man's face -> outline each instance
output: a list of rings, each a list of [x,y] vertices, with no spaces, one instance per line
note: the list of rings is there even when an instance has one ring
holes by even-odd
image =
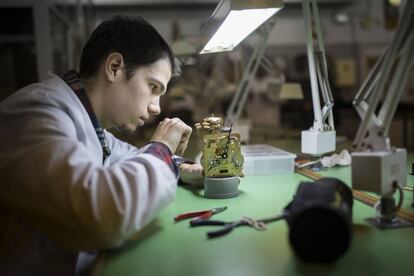
[[[110,122],[123,132],[131,133],[135,131],[137,127],[143,126],[150,117],[150,115],[158,115],[161,111],[159,103],[160,101],[160,96],[166,93],[167,85],[171,77],[171,67],[169,59],[161,59],[149,65],[137,69],[131,79],[127,80],[125,75],[125,71],[121,70],[122,77],[111,86],[110,96],[106,98],[106,102],[105,106]]]

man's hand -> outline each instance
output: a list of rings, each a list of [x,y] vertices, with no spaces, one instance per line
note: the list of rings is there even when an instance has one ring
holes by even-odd
[[[188,141],[191,135],[192,128],[187,125],[178,118],[174,118],[170,119],[166,117],[158,126],[151,140],[153,142],[159,142],[163,143],[169,147],[170,151],[174,154],[182,155],[187,147]]]
[[[201,164],[193,163],[195,164],[183,163],[179,166],[181,172],[184,172],[198,175],[200,176],[204,176],[203,167],[202,168]]]
[[[197,163],[193,164],[186,163],[182,163],[179,167],[180,171],[180,177],[182,181],[184,183],[194,187],[203,187],[204,185],[204,171],[202,165]],[[244,173],[242,170],[239,175],[239,177],[244,177]]]
[[[203,187],[204,181],[204,176],[203,167],[199,164],[195,163],[195,164],[182,163],[179,168],[180,170],[180,177],[182,181],[186,184],[196,187]]]

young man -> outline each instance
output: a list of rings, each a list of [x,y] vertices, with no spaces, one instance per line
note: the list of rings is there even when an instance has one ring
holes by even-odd
[[[171,155],[176,152],[181,153],[185,150],[192,129],[177,118],[166,118],[158,126],[149,144],[140,149],[119,140],[103,129],[112,126],[131,133],[151,117],[160,113],[159,98],[165,93],[170,79],[178,74],[178,68],[171,49],[155,29],[141,18],[116,17],[100,24],[92,34],[82,52],[79,75],[73,70],[61,77],[51,74],[45,81],[25,87],[0,103],[0,275],[74,275],[79,251],[107,249],[122,245],[125,240],[149,222],[174,199],[178,176],[178,166]],[[187,165],[188,171],[200,168]]]

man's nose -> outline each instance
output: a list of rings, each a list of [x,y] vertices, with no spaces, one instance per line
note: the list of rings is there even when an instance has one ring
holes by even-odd
[[[159,103],[159,101],[155,102],[157,103],[150,103],[148,107],[148,112],[152,115],[159,115],[161,113],[161,109]]]

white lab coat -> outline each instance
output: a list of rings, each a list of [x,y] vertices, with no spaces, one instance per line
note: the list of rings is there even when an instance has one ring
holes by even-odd
[[[140,150],[115,138],[111,133],[106,132],[109,146],[112,153],[102,166],[102,149],[89,117],[80,101],[63,80],[51,73],[45,81],[25,87],[0,103],[0,275],[73,275],[79,250],[103,249],[120,246],[126,239],[153,219],[161,209],[167,206],[174,198],[178,179],[166,163],[152,154],[142,153],[146,147]]]

